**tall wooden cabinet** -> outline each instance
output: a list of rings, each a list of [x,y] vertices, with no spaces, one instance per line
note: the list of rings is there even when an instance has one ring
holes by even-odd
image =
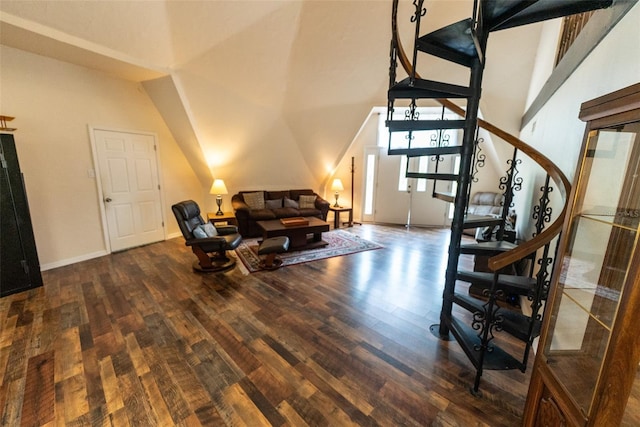
[[[540,340],[525,409],[524,426],[599,426],[640,425],[638,366],[640,359],[640,252],[638,245],[640,234],[640,83],[582,104],[580,118],[587,123],[585,137],[575,177],[569,212],[565,221]]]
[[[20,169],[13,135],[1,133],[0,138],[0,297],[43,285],[42,280],[30,215],[22,173]]]

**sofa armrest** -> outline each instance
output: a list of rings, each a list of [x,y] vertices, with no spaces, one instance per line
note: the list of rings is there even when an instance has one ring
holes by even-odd
[[[215,237],[198,238],[194,238],[186,240],[185,243],[186,246],[198,246],[202,245],[211,244],[224,245],[227,240],[220,236],[213,236]]]
[[[247,216],[250,209],[249,205],[246,203],[240,194],[237,194],[232,197],[232,206],[237,215],[238,211],[241,211],[246,212]]]
[[[321,212],[323,221],[326,221],[327,215],[329,210],[330,204],[329,202],[318,195],[316,195],[315,206]]]

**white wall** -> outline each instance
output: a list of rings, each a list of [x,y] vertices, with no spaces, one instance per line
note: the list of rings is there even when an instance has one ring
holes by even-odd
[[[11,124],[19,129],[14,133],[21,167],[25,180],[39,259],[43,269],[50,268],[105,254],[106,246],[104,242],[96,179],[89,176],[88,170],[94,168],[88,126],[92,125],[124,130],[153,132],[158,136],[160,170],[165,201],[164,214],[166,231],[170,236],[180,232],[170,209],[171,203],[192,197],[206,209],[213,209],[214,202],[200,184],[149,98],[139,84],[110,77],[102,73],[0,45],[0,114],[17,117]]]
[[[586,124],[578,119],[580,106],[583,102],[625,87],[640,81],[640,33],[637,26],[640,21],[640,4],[636,4],[622,19],[593,51],[521,132],[521,139],[535,147],[557,164],[572,182]],[[530,194],[516,194],[516,204],[521,234],[530,239],[531,231],[530,223],[526,225],[520,219],[531,219],[531,207],[537,196]],[[521,170],[525,182],[542,182],[543,174],[535,167],[525,162]],[[559,212],[560,207],[554,205],[554,212]]]

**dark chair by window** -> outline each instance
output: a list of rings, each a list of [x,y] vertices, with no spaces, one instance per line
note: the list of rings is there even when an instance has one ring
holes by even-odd
[[[226,251],[237,248],[242,239],[235,226],[224,226],[214,227],[210,222],[205,222],[201,216],[198,204],[190,199],[173,205],[172,209],[187,245],[199,259],[193,263],[194,270],[201,272],[211,272],[225,270],[233,267],[236,261],[226,256]]]

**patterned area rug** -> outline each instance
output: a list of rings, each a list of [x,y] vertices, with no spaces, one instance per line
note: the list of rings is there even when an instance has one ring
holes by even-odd
[[[358,252],[382,248],[383,247],[344,230],[339,229],[323,233],[322,236],[323,240],[329,243],[326,247],[315,249],[287,252],[279,255],[283,262],[282,267],[297,264],[356,253]],[[235,251],[239,260],[242,262],[237,265],[246,273],[252,273],[260,270],[259,264],[260,260],[257,254],[258,246],[258,238],[252,238],[250,239],[244,239],[240,245]]]

